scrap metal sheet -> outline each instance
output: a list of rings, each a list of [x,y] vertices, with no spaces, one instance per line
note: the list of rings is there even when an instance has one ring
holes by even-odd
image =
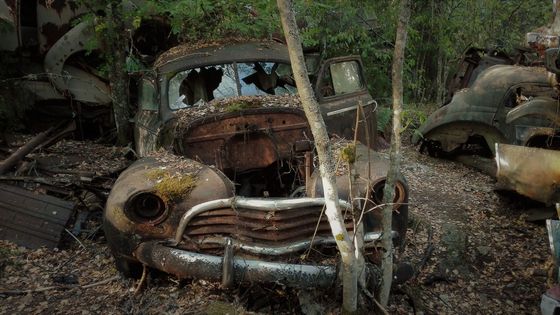
[[[44,246],[50,248],[57,247],[66,224],[73,212],[74,204],[70,202],[51,196],[35,194],[32,192],[18,187],[5,185],[0,185],[0,239],[9,240],[19,245],[31,248],[38,248]]]

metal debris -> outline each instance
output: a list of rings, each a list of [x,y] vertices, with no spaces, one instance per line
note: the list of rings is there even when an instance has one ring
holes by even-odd
[[[9,240],[19,245],[31,248],[37,248],[43,246],[53,248],[58,246],[61,238],[61,235],[74,210],[74,203],[70,202],[51,196],[41,195],[35,194],[27,190],[13,186],[0,185],[0,223],[0,239]]]

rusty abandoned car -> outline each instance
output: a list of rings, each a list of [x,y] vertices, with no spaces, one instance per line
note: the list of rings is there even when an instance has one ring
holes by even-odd
[[[560,191],[558,187],[560,156],[557,139],[560,122],[558,111],[559,102],[556,96],[548,98],[537,98],[524,104],[518,109],[513,109],[508,115],[508,121],[514,121],[519,117],[530,115],[539,119],[546,123],[548,136],[543,139],[545,145],[541,142],[540,148],[531,148],[519,145],[496,144],[496,154],[495,159],[497,167],[496,175],[498,188],[515,191],[532,199],[548,204],[554,204],[560,201]],[[549,72],[550,86],[555,88],[554,92],[558,94],[558,76],[560,72],[558,66],[558,48],[551,48],[546,51],[546,67]]]
[[[133,277],[142,264],[179,276],[220,280],[225,286],[241,282],[271,282],[300,287],[330,286],[337,278],[336,246],[326,216],[322,214],[324,203],[310,128],[297,97],[286,46],[275,42],[241,42],[197,47],[181,46],[168,51],[158,58],[152,71],[146,73],[140,85],[139,109],[136,116],[135,139],[137,152],[143,157],[120,175],[111,192],[105,208],[104,230],[119,270]],[[366,89],[361,62],[358,57],[344,57],[324,61],[311,73],[314,86],[328,130],[341,148],[352,142],[356,122],[359,117],[355,158],[352,174],[352,195],[360,198],[360,209],[372,209],[381,202],[388,160],[373,150],[376,117],[375,104]],[[406,234],[408,189],[402,178],[396,185],[393,228],[392,234],[396,243],[400,243]],[[376,242],[381,236],[380,211],[366,211],[359,224],[364,228],[366,257],[376,261]],[[354,231],[348,163],[340,162],[337,171],[337,184],[347,227]]]
[[[495,152],[495,143],[502,143],[536,147],[551,147],[558,146],[555,135],[556,130],[549,120],[535,114],[535,110],[550,103],[556,102],[554,90],[550,87],[548,71],[541,67],[529,67],[506,65],[495,65],[482,72],[470,87],[459,91],[454,96],[450,103],[436,110],[420,128],[411,141],[416,144],[421,143],[421,151],[426,150],[431,155],[435,156],[473,153],[489,156],[493,156]]]

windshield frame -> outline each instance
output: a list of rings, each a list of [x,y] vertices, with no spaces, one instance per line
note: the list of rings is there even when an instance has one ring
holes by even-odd
[[[160,73],[161,97],[161,105],[168,111],[174,112],[183,108],[187,108],[195,104],[191,104],[190,106],[178,108],[173,108],[170,99],[169,90],[171,87],[171,80],[181,73],[190,70],[203,68],[205,67],[230,65],[234,67],[236,74],[236,83],[238,86],[238,90],[242,88],[240,85],[244,78],[240,78],[238,71],[238,64],[245,64],[266,63],[281,64],[289,66],[291,70],[291,64],[288,59],[274,58],[270,58],[242,58],[234,60],[215,60],[212,62],[206,62],[190,63],[174,71]],[[297,88],[294,81],[293,90],[288,93],[292,95],[297,95]],[[221,99],[226,99],[230,97],[235,97],[239,95],[229,96]],[[270,95],[274,94],[263,93]],[[293,77],[293,70],[292,73],[292,79]],[[252,84],[247,86],[252,86]]]

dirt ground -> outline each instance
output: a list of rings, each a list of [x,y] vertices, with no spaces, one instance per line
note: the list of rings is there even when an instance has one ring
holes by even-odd
[[[502,314],[539,313],[540,296],[546,288],[549,253],[546,231],[543,223],[530,223],[526,221],[528,204],[497,195],[493,190],[493,180],[477,171],[454,162],[434,159],[417,153],[414,148],[407,147],[403,150],[404,158],[402,169],[409,182],[411,221],[406,250],[398,256],[401,261],[407,261],[420,268],[416,276],[405,285],[395,287],[388,312],[392,314]],[[173,276],[151,273],[145,287],[135,294],[138,281],[121,278],[113,265],[113,260],[102,235],[93,228],[89,234],[81,235],[80,243],[68,239],[67,246],[57,250],[29,250],[0,240],[0,314],[30,313],[35,314],[67,313],[72,314],[147,314],[164,313],[175,314],[300,313],[302,309],[297,298],[299,292],[280,286],[237,287],[231,290],[220,290],[219,284],[201,280],[177,280]],[[335,292],[318,293],[317,300],[323,302],[321,313],[337,313]]]

